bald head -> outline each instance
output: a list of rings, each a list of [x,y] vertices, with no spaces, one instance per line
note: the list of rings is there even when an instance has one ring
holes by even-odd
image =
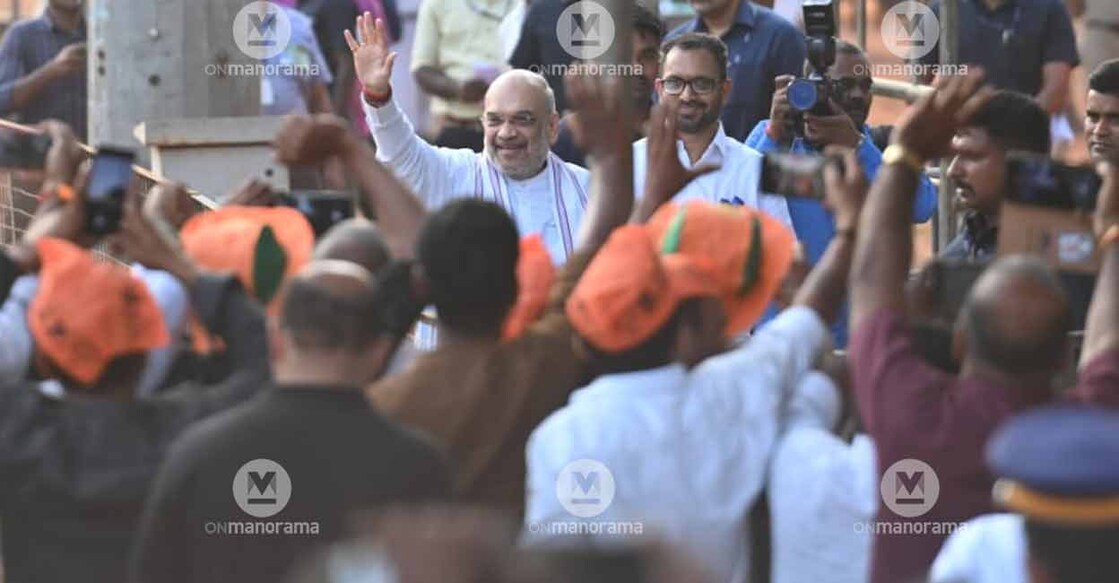
[[[1065,292],[1056,274],[1038,258],[1023,256],[1014,256],[999,260],[986,270],[970,291],[960,314],[960,322],[968,336],[968,358],[975,358],[1010,375],[1057,371],[1066,355],[1067,337],[1072,322]]]
[[[390,256],[388,248],[374,224],[366,219],[354,218],[343,221],[332,227],[316,245],[312,259],[317,261],[330,259],[352,262],[375,274],[388,263]]]
[[[525,70],[511,70],[498,77],[488,89],[484,101],[484,112],[483,117],[485,154],[505,175],[514,180],[525,180],[539,174],[544,168],[549,150],[558,133],[559,118],[556,109],[554,93],[541,75]]]
[[[297,349],[310,352],[323,352],[340,351],[357,353],[366,349],[383,334],[374,300],[376,288],[375,279],[369,271],[352,262],[336,260],[320,260],[311,262],[287,284],[280,313],[280,326]]]

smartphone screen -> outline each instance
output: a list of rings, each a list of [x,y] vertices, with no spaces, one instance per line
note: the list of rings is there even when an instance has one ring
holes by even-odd
[[[1042,155],[1019,152],[1010,152],[1007,157],[1009,192],[1008,199],[1014,202],[1059,209],[1093,211],[1101,184],[1101,179],[1091,167],[1068,166],[1053,161]]]
[[[132,177],[132,166],[134,155],[131,151],[103,146],[93,157],[86,193],[87,228],[90,233],[97,234],[113,233],[117,230],[122,213],[123,201]]]
[[[301,212],[311,224],[317,238],[320,237],[336,224],[354,216],[354,209],[353,198],[349,193],[338,191],[294,191],[282,197],[286,204]]]
[[[760,191],[767,193],[799,198],[824,199],[823,167],[826,159],[822,156],[805,154],[767,153],[763,159],[761,176]]]

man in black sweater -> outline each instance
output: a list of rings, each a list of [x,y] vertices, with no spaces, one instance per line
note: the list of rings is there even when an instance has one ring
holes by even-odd
[[[362,513],[395,504],[438,499],[448,495],[449,477],[440,456],[427,443],[378,415],[364,398],[363,388],[377,377],[423,305],[411,296],[411,265],[399,263],[384,268],[377,280],[358,264],[335,260],[313,261],[286,286],[278,324],[271,332],[270,345],[276,386],[243,405],[193,426],[173,447],[150,494],[133,556],[136,582],[246,582],[279,580],[299,559],[320,546],[347,536]]]

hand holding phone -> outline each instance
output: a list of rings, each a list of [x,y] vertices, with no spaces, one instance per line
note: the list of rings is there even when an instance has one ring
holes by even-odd
[[[310,223],[314,231],[316,238],[320,237],[336,224],[354,216],[354,207],[353,198],[350,194],[339,191],[292,191],[294,192],[278,194],[278,199],[281,204],[294,208],[302,213]]]
[[[762,192],[797,198],[808,198],[822,201],[825,195],[823,169],[826,158],[818,155],[782,153],[768,153],[764,155],[759,190]]]

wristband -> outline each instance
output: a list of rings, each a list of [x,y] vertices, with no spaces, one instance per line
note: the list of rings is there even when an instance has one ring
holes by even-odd
[[[372,92],[364,87],[362,92],[363,100],[369,105],[375,108],[382,107],[392,100],[393,94],[392,86],[390,84],[388,91],[383,95]]]
[[[45,187],[41,189],[37,197],[40,202],[56,197],[63,202],[69,202],[76,198],[76,192],[70,184],[62,183],[58,183],[52,187]]]
[[[910,169],[919,174],[924,171],[924,162],[912,152],[898,144],[890,144],[882,154],[882,163],[890,165],[899,164]]]

